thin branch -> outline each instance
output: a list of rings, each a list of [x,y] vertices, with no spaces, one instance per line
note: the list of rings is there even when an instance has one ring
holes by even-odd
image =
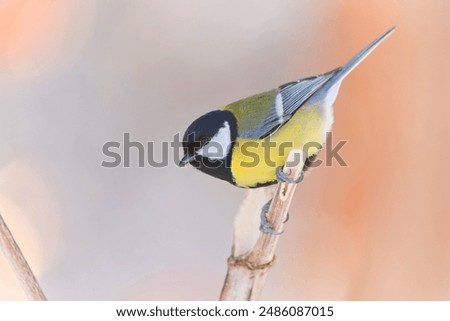
[[[3,253],[16,275],[25,293],[30,300],[45,301],[46,298],[33,273],[9,229],[0,213],[0,247]]]
[[[264,233],[260,233],[252,249],[246,253],[237,255],[233,253],[228,260],[228,269],[223,288],[220,296],[220,300],[256,300],[260,297],[268,271],[273,264],[275,259],[275,252],[280,235],[275,235]],[[282,231],[284,224],[297,184],[280,183],[272,200],[270,208],[267,214],[268,220],[274,230],[278,231]],[[291,151],[284,167],[284,172],[290,178],[296,179],[301,174],[304,164],[303,151],[295,149]],[[233,252],[236,244],[239,240],[234,239]],[[258,204],[259,209],[263,204]],[[256,213],[249,213],[253,215]]]

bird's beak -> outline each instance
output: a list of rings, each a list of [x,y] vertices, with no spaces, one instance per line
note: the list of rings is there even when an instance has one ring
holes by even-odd
[[[185,167],[184,166],[192,161],[195,157],[195,155],[189,156],[191,155],[185,154],[179,163],[180,168],[181,167]]]

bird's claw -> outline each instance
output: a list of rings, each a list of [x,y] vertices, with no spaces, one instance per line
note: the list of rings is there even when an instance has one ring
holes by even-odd
[[[270,207],[272,200],[270,200],[262,207],[260,217],[261,217],[261,221],[259,229],[262,233],[267,233],[273,235],[279,235],[283,233],[283,231],[278,231],[274,230],[268,221],[266,215]]]
[[[283,182],[291,184],[294,183],[296,184],[302,182],[304,178],[304,172],[302,171],[299,177],[295,179],[289,178],[288,175],[283,172],[283,167],[281,166],[276,169],[277,178],[277,182],[279,183]]]
[[[274,230],[268,221],[266,215],[270,207],[272,200],[270,200],[262,207],[260,217],[261,217],[261,221],[259,229],[261,232],[266,233],[273,235],[279,235],[283,233],[283,231],[278,231]],[[283,182],[291,184],[294,183],[296,184],[302,182],[304,178],[304,172],[302,171],[300,175],[297,179],[292,179],[287,176],[283,171],[282,165],[276,169],[278,183]],[[285,220],[282,222],[285,223],[289,220],[289,213],[287,213]]]

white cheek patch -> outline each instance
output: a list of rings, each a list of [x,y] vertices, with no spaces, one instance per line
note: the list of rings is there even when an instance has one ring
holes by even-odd
[[[229,124],[226,120],[223,125],[215,135],[211,139],[207,144],[197,151],[197,154],[208,158],[212,160],[217,160],[226,158],[229,152],[231,145],[231,132]]]

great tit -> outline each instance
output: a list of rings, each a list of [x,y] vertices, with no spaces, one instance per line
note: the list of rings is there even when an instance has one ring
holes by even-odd
[[[319,153],[320,147],[325,141],[327,132],[331,130],[333,119],[333,105],[343,79],[387,37],[395,30],[394,26],[375,40],[343,66],[317,76],[301,79],[281,85],[277,88],[235,102],[201,116],[188,127],[183,138],[184,156],[180,162],[180,167],[189,163],[201,171],[239,187],[252,188],[274,184],[281,179],[285,182],[287,178],[280,169],[285,163],[291,148],[299,148],[305,150],[305,146],[309,146],[306,153],[308,158],[305,167]]]

